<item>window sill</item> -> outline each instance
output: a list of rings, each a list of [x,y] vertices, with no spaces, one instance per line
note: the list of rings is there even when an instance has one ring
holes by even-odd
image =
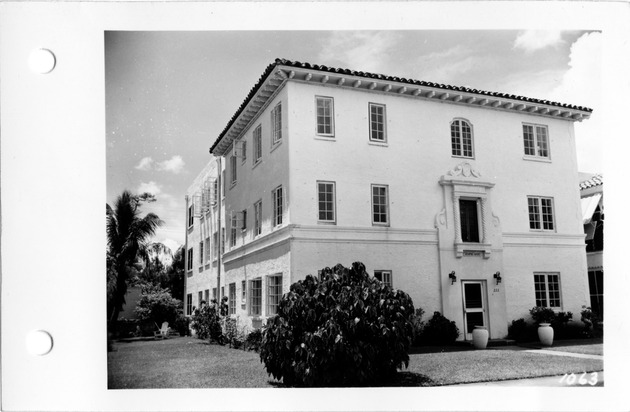
[[[231,190],[232,189],[237,185],[237,181],[232,181],[234,182],[231,182],[229,189]]]
[[[262,163],[262,160],[261,159],[263,158],[259,159],[252,165],[252,169],[256,168],[258,165]]]
[[[463,242],[461,243],[455,243],[456,255],[457,258],[461,258],[464,256],[483,256],[484,259],[488,259],[491,254],[491,244],[487,243],[471,243]]]
[[[382,227],[386,228],[391,226],[390,225],[389,223],[382,223],[372,222],[372,226],[375,227]]]
[[[551,163],[551,159],[547,157],[543,157],[535,156],[524,155],[523,158],[523,160],[533,161],[547,163]]]
[[[317,222],[318,224],[327,225],[336,225],[337,222],[335,221],[324,221],[318,220]]]
[[[475,160],[475,157],[473,156],[454,155],[450,155],[454,158],[465,159],[471,160]]]
[[[280,141],[279,141],[272,145],[270,152],[271,153],[275,151],[280,145],[281,147],[282,141],[281,139]]]
[[[313,138],[317,140],[318,140],[334,142],[336,140],[334,135],[330,136],[322,135],[317,135]]]
[[[372,146],[383,147],[387,147],[389,146],[387,142],[386,141],[384,142],[370,140],[369,139],[368,144]]]

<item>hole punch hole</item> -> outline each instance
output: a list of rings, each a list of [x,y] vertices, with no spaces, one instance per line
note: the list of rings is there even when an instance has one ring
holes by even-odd
[[[42,356],[48,354],[52,349],[53,345],[53,341],[52,337],[48,332],[41,330],[32,331],[27,335],[26,342],[27,351],[32,355],[38,356]]]
[[[29,66],[31,70],[36,73],[43,74],[47,74],[53,71],[56,65],[56,58],[53,52],[47,49],[41,48],[32,51],[29,57]]]

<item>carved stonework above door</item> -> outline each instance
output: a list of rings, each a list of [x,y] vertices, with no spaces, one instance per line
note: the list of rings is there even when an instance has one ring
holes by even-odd
[[[458,165],[453,169],[447,172],[447,175],[452,176],[477,177],[481,177],[481,173],[473,168],[469,163],[463,162]]]

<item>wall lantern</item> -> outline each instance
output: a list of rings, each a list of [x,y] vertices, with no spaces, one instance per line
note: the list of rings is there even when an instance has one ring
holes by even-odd
[[[496,283],[497,285],[500,284],[502,279],[499,271],[497,271],[494,275],[495,280],[496,278]]]
[[[457,278],[456,279],[455,271],[453,271],[449,273],[449,279],[451,279],[451,284],[454,284],[456,282]]]

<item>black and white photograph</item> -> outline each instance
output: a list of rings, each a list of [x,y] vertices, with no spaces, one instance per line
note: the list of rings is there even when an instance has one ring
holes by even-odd
[[[621,410],[628,406],[604,396],[624,386],[619,366],[628,361],[623,336],[629,334],[618,304],[628,282],[609,248],[618,247],[620,192],[612,189],[624,174],[611,161],[612,120],[620,110],[609,94],[623,63],[609,65],[625,33],[613,22],[588,24],[589,12],[539,5],[545,20],[534,25],[536,13],[516,1],[529,24],[503,24],[476,10],[482,21],[470,23],[466,10],[430,4],[421,22],[423,2],[289,3],[104,3],[91,6],[78,2],[56,7],[13,4],[10,15],[23,17],[29,32],[13,21],[5,25],[2,38],[2,139],[3,397],[8,410]],[[425,23],[455,9],[462,24]],[[23,321],[13,317],[17,291],[22,291]],[[43,252],[34,260],[33,240],[45,233]],[[43,370],[63,370],[64,387]],[[83,394],[68,398],[74,382],[87,387]],[[17,48],[8,33],[27,33]],[[515,19],[502,2],[495,2],[507,20]],[[615,100],[629,87],[623,78]],[[604,232],[605,204],[611,214]]]

